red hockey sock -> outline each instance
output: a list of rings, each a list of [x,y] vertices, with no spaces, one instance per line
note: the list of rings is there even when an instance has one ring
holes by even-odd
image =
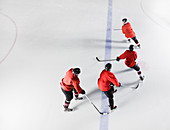
[[[64,106],[65,108],[69,108],[68,107],[70,103],[71,102],[66,100]]]

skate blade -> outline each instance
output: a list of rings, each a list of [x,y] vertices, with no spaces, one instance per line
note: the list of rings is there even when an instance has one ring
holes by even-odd
[[[78,97],[80,98],[75,98],[75,100],[83,100],[83,97]]]

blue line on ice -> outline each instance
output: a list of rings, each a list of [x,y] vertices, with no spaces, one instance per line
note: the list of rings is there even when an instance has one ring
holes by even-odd
[[[105,59],[110,59],[111,57],[111,46],[112,36],[111,38],[112,34],[112,0],[108,0],[108,10],[107,23],[106,38],[105,53]],[[104,115],[103,117],[103,114],[100,118],[100,130],[108,130],[108,117],[109,117],[108,115]],[[107,112],[109,111],[108,107],[109,109],[108,104],[108,99],[104,94],[102,91],[102,97],[101,108],[102,112]]]

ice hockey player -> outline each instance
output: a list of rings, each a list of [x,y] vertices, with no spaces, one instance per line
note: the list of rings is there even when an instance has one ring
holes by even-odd
[[[132,28],[131,25],[127,20],[127,18],[123,18],[122,21],[123,25],[122,26],[122,33],[126,35],[124,36],[127,37],[129,42],[130,42],[130,39],[134,39],[133,40],[139,48],[140,46],[140,45],[136,37],[135,33]]]
[[[78,76],[80,73],[80,68],[72,68],[70,69],[66,72],[66,73],[65,77],[62,79],[60,83],[62,91],[64,94],[66,98],[65,103],[63,106],[64,106],[64,111],[72,111],[72,109],[68,108],[70,103],[73,98],[73,92],[74,90],[75,99],[83,99],[79,97],[78,98],[79,94],[85,94],[85,91],[81,88],[79,84],[80,84],[80,80],[79,80]]]
[[[98,86],[101,91],[105,93],[104,94],[108,97],[109,102],[109,106],[111,111],[117,108],[118,107],[114,105],[113,92],[114,94],[117,90],[118,89],[114,89],[114,85],[118,87],[122,86],[121,85],[118,81],[114,74],[111,72],[110,72],[112,65],[109,63],[108,62],[105,66],[105,68],[100,74],[100,78],[98,80]]]
[[[129,50],[127,50],[122,54],[115,59],[118,61],[121,59],[126,59],[125,62],[126,65],[131,68],[137,71],[138,74],[140,79],[143,81],[144,80],[144,76],[142,76],[142,74],[140,70],[140,67],[136,64],[135,60],[137,59],[137,54],[135,50],[134,52],[134,45],[130,45],[129,48]]]

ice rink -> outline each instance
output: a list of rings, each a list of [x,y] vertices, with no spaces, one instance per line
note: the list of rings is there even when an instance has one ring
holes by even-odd
[[[0,130],[170,130],[170,103],[170,93],[169,77],[170,67],[170,48],[169,37],[170,25],[169,8],[170,0],[1,0],[0,3]],[[81,74],[79,75],[81,87],[85,90],[87,95],[100,111],[108,111],[108,105],[107,98],[103,97],[102,92],[98,89],[97,82],[100,73],[104,68],[105,62],[98,62],[95,58],[106,59],[115,58],[124,52],[133,42],[129,43],[120,30],[122,24],[121,19],[127,17],[132,26],[141,45],[141,49],[135,49],[138,55],[137,61],[145,77],[145,79],[138,89],[132,89],[131,87],[135,86],[138,79],[137,73],[128,69],[123,60],[118,62],[114,61],[109,62],[113,64],[112,71],[124,87],[118,88],[118,92],[114,94],[115,103],[118,107],[115,111],[108,115],[101,116],[85,97],[82,101],[72,100],[70,106],[74,111],[69,113],[64,111],[63,106],[65,99],[64,95],[61,90],[60,83],[61,79],[65,76],[66,71],[73,67],[81,67]]]

